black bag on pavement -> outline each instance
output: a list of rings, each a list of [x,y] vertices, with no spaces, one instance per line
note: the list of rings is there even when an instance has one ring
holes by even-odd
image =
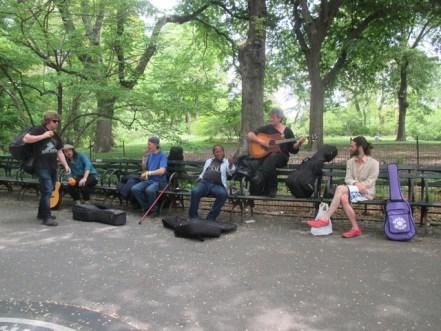
[[[314,186],[317,179],[321,178],[323,166],[324,162],[330,162],[335,158],[338,152],[336,147],[331,145],[322,145],[319,149],[311,158],[304,159],[297,170],[288,175],[286,182],[289,189],[294,196],[298,198],[309,198],[314,192]]]
[[[79,205],[75,205],[72,207],[73,215],[73,219],[76,220],[88,222],[97,222],[115,226],[126,225],[126,212],[122,210],[116,209],[107,208],[103,206],[99,206],[90,204],[83,204]]]
[[[222,230],[218,226],[212,225],[210,221],[192,221],[178,226],[175,228],[174,233],[176,237],[194,239],[202,241],[206,238],[218,238],[222,234]]]
[[[188,220],[185,218],[178,216],[172,216],[170,217],[166,217],[162,219],[163,226],[171,230],[175,230],[180,225],[188,223]]]
[[[170,216],[162,219],[163,226],[174,231],[176,237],[180,237],[193,239],[197,239],[203,241],[204,238],[209,238],[218,237],[223,234],[231,233],[237,229],[237,225],[218,221],[204,221],[206,220],[190,221],[184,217],[178,216]]]

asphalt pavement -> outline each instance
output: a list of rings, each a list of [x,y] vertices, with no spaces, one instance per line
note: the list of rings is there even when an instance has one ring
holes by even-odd
[[[418,236],[410,242],[392,242],[384,238],[380,223],[363,223],[364,234],[360,238],[344,239],[339,236],[348,223],[335,222],[335,234],[322,238],[312,237],[304,220],[281,217],[256,216],[253,223],[243,223],[236,219],[237,231],[219,238],[202,242],[176,238],[170,230],[164,228],[159,217],[138,226],[140,214],[129,212],[126,226],[115,227],[97,223],[86,223],[73,220],[69,204],[65,203],[62,209],[55,212],[59,227],[43,227],[36,218],[37,198],[31,195],[20,201],[15,194],[0,193],[0,331],[49,330],[59,331],[68,330],[232,330],[441,330],[441,237],[437,228],[431,229],[430,234],[420,228]]]

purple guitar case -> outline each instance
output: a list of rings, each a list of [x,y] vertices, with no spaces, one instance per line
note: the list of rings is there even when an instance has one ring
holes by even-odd
[[[390,195],[386,205],[386,211],[384,227],[385,234],[389,240],[407,241],[412,239],[416,233],[414,220],[412,215],[412,211],[408,201],[405,200],[400,189],[400,182],[397,165],[395,164],[388,164],[389,186]]]

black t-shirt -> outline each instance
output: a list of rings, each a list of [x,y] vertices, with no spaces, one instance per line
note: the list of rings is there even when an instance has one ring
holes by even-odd
[[[62,149],[62,141],[60,137],[55,133],[53,137],[49,138],[33,143],[33,154],[36,159],[35,166],[36,168],[51,169],[57,169],[57,156],[58,150]],[[31,129],[30,134],[38,136],[44,133],[49,130],[44,126],[38,126]]]
[[[221,167],[222,161],[220,161],[215,158],[216,159],[213,159],[211,163],[205,171],[203,177],[203,179],[212,183],[222,185],[221,173],[220,169]]]
[[[298,153],[299,149],[295,149],[293,146],[296,142],[297,141],[292,141],[292,142],[280,144],[280,148],[282,152],[288,155],[290,153],[294,154]],[[273,134],[279,134],[281,133],[277,130],[271,125],[266,125],[259,128],[255,131],[256,134],[263,133],[272,135]],[[281,139],[290,139],[295,137],[293,132],[290,128],[286,127],[285,128],[285,129],[281,135]]]

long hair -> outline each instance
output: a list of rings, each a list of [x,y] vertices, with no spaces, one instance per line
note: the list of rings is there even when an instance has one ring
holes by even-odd
[[[372,144],[368,142],[364,136],[358,136],[352,139],[352,141],[354,141],[357,147],[359,147],[361,146],[363,150],[365,155],[371,155],[371,151],[373,148]]]

